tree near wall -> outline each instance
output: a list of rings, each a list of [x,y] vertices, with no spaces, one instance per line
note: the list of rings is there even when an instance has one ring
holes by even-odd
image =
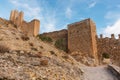
[[[67,42],[66,44],[66,39],[62,38],[57,40],[56,39],[54,46],[55,44],[55,47],[62,50],[67,52],[67,47],[66,46]]]
[[[53,42],[52,38],[51,38],[47,36],[38,35],[37,37],[43,41],[49,42]]]
[[[107,59],[111,57],[110,56],[109,54],[104,52],[102,55],[102,57]]]

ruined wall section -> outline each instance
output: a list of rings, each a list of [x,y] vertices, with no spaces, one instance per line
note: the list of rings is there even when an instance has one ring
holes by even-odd
[[[97,38],[97,42],[98,46],[97,44],[98,52],[98,53],[100,61],[102,61],[103,57],[102,56],[103,53],[105,53],[109,54],[112,61],[116,64],[120,66],[120,62],[119,64],[120,60],[120,37],[117,39],[115,39],[114,34],[111,34],[111,38],[107,37],[103,38],[102,34],[101,33],[100,38]]]
[[[39,33],[39,29],[40,31],[39,25],[40,27],[40,21],[36,19],[35,19],[30,22],[33,23],[28,26],[33,27],[33,32],[35,33],[33,33],[36,37]]]
[[[88,19],[78,22],[68,25],[68,48],[70,52],[79,51],[82,53],[87,54],[90,56],[95,58],[96,60],[97,56],[97,52],[96,54],[97,50],[96,37],[95,38],[96,34],[96,27],[92,20]]]
[[[55,44],[55,42],[58,41],[62,40],[61,44],[63,44],[58,46],[63,48],[61,49],[65,51],[67,52],[68,50],[68,43],[67,45],[68,41],[68,32],[65,28],[64,30],[57,31],[46,33],[40,35],[45,36],[52,38],[54,46]],[[62,48],[58,48],[60,49]]]
[[[11,21],[18,27],[20,27],[22,25],[24,13],[23,12],[19,12],[16,10],[12,10],[14,11],[11,11],[10,17],[10,21]]]
[[[35,19],[30,22],[23,21],[25,20],[23,19],[24,13],[23,12],[19,12],[16,10],[12,10],[14,11],[11,11],[10,17],[10,21],[14,24],[15,24],[17,28],[21,30],[21,31],[27,35],[32,36],[37,36],[39,33],[40,21],[36,19]]]
[[[57,31],[46,33],[41,34],[41,35],[50,37],[51,38],[54,40],[57,40],[63,38],[67,39],[68,32],[65,28],[64,30]]]

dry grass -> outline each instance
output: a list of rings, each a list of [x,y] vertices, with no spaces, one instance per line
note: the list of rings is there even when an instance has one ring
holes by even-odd
[[[29,37],[24,35],[22,35],[21,38],[23,41],[28,41],[29,39]]]
[[[40,63],[42,66],[47,66],[48,64],[48,60],[41,60]]]
[[[29,44],[30,46],[34,46],[34,45],[31,41]]]

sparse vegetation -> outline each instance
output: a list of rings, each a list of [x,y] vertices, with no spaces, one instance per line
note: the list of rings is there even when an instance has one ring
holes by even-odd
[[[53,55],[57,56],[54,51],[50,51],[51,55]]]
[[[14,79],[9,79],[5,77],[1,78],[0,79],[1,80],[16,80]]]
[[[69,58],[68,55],[64,55],[63,57],[62,55],[62,58],[67,59]]]
[[[104,58],[110,58],[110,55],[107,53],[103,53],[102,56]]]
[[[8,47],[4,45],[0,45],[0,53],[10,52],[8,51],[10,51],[9,47]]]
[[[53,42],[53,40],[49,37],[40,35],[36,36],[40,38],[38,39],[42,39],[40,40],[48,42]]]
[[[30,46],[34,46],[34,45],[31,41],[29,44]]]
[[[41,49],[43,49],[43,46],[40,46]]]
[[[28,41],[29,39],[29,37],[24,35],[22,35],[21,38],[23,41]]]
[[[66,48],[67,42],[66,44],[66,39],[60,39],[56,40],[55,44],[54,44],[56,48],[60,49],[67,52],[67,46]]]
[[[32,47],[31,50],[38,51],[37,48]]]
[[[47,66],[48,64],[48,60],[41,60],[40,63],[42,66]]]
[[[17,38],[16,36],[16,40],[19,40],[18,36]]]

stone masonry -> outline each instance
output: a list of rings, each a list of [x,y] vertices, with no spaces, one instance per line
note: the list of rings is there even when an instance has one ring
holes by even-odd
[[[85,20],[71,24],[68,25],[68,48],[70,52],[79,51],[85,54],[87,54],[92,57],[95,58],[96,64],[97,62],[98,57],[97,55],[97,51],[96,36],[96,27],[94,22],[90,19],[87,19]]]
[[[114,64],[115,62],[115,64],[120,66],[120,39],[120,35],[117,36],[119,37],[117,40],[114,36],[114,34],[111,34],[111,38],[107,37],[103,37],[102,33],[100,36],[100,38],[97,38],[97,46],[98,50],[99,60],[100,61],[102,61],[103,57],[102,56],[103,53],[106,53],[110,55],[110,59],[111,59]],[[102,62],[100,62],[100,63],[101,63]]]
[[[98,62],[97,51],[96,36],[96,27],[94,22],[90,19],[87,19],[85,20],[71,24],[68,25],[68,30],[64,30],[58,31],[47,33],[42,34],[42,35],[50,37],[54,40],[56,40],[60,38],[66,38],[67,42],[65,43],[68,43],[66,46],[68,50],[70,53],[75,51],[79,51],[85,54],[87,54],[93,58],[95,59],[96,63]]]
[[[16,10],[12,10],[14,11],[11,11],[10,17],[10,21],[14,24],[15,24],[18,29],[19,29],[24,33],[30,36],[37,36],[39,33],[40,21],[36,19],[35,19],[30,22],[28,22],[24,21],[24,13],[23,12],[19,12]]]
[[[68,31],[69,30],[63,29],[63,30],[51,32],[41,34],[44,36],[47,36],[51,38],[56,41],[57,40],[63,38],[61,39],[65,38],[67,41]]]

